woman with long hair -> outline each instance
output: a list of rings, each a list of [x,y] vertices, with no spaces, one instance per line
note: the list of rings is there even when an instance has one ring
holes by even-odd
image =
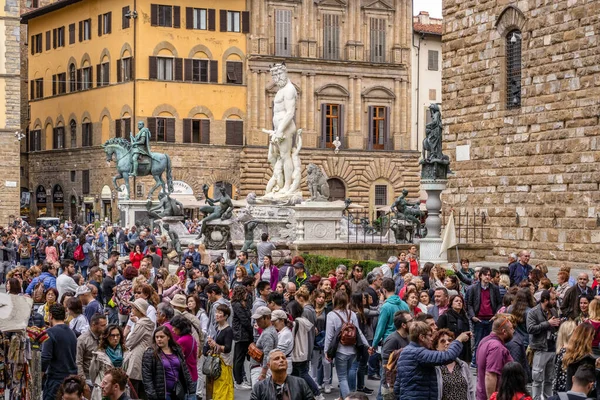
[[[324,278],[319,282],[318,289],[322,290],[325,295],[325,303],[329,310],[333,309],[333,289],[331,281],[329,278]]]
[[[444,281],[444,285],[448,291],[450,296],[454,295],[463,294],[464,294],[464,292],[461,287],[458,277],[455,275],[451,275],[446,277]]]
[[[179,345],[175,342],[169,329],[164,326],[159,326],[154,333],[151,342],[151,346],[144,351],[141,366],[143,384],[146,395],[149,400],[174,400],[178,398],[174,395],[179,392],[186,396],[194,394],[195,389],[184,356]]]
[[[58,300],[58,293],[57,289],[53,288],[48,288],[45,292],[44,297],[45,303],[39,306],[37,312],[44,317],[44,321],[48,326],[49,322],[49,309],[51,305],[55,304]]]
[[[243,281],[248,275],[246,268],[242,265],[238,266],[234,267],[235,273],[234,271],[234,275],[232,278],[230,287],[232,291],[233,290],[237,287],[239,286],[244,287]]]
[[[498,391],[493,393],[489,400],[532,400],[527,389],[527,375],[520,363],[512,361],[508,363],[503,367]]]
[[[225,264],[225,268],[229,278],[230,283],[234,279],[234,275],[238,259],[235,250],[231,241],[226,242],[226,248],[223,256]]]
[[[508,312],[513,315],[515,323],[515,331],[522,335],[524,339],[524,344],[527,348],[529,337],[526,324],[527,314],[536,304],[532,293],[529,288],[521,288],[517,293],[513,305],[508,308]]]
[[[585,364],[591,364],[595,369],[595,358],[592,351],[592,342],[596,332],[592,325],[584,322],[579,325],[574,331],[572,337],[569,339],[563,359],[562,367],[566,372],[566,391],[570,390],[572,386],[572,378],[579,366]],[[589,394],[589,397],[595,398],[595,392],[594,395]]]
[[[279,270],[273,263],[272,257],[269,255],[265,255],[263,258],[263,263],[260,269],[259,274],[260,278],[258,280],[270,282],[271,290],[274,291],[276,290],[276,287],[279,280]]]
[[[422,271],[421,272],[421,276],[423,280],[424,284],[424,289],[429,290],[430,288],[430,277],[432,269],[432,268],[436,265],[430,262],[426,262],[423,267]]]
[[[140,244],[136,244],[134,250],[134,251],[129,254],[129,258],[131,262],[133,267],[134,267],[139,270],[141,261],[144,257],[143,253],[142,252]]]
[[[126,346],[130,351],[127,358],[124,359],[124,369],[131,381],[132,385],[140,398],[143,398],[145,385],[143,381],[141,365],[145,350],[149,347],[152,342],[152,333],[156,325],[147,317],[148,302],[140,297],[131,303],[131,313],[130,317],[135,323],[130,333],[126,338]]]
[[[204,347],[204,355],[213,354],[218,355],[220,359],[221,369],[221,375],[216,379],[212,381],[212,387],[213,391],[212,396],[213,400],[234,400],[234,388],[232,372],[233,354],[232,350],[233,344],[233,331],[227,322],[231,312],[229,307],[224,304],[219,304],[215,312],[215,318],[217,325],[217,330],[213,337],[209,337]],[[207,395],[211,398],[208,392]]]
[[[24,235],[18,247],[17,251],[20,257],[20,264],[26,268],[29,269],[31,265],[32,261],[32,247],[28,240]]]
[[[600,341],[600,301],[595,299],[590,302],[589,308],[589,318],[585,321],[591,324],[597,332],[592,342],[592,350],[595,355],[600,355],[600,351],[599,347]]]
[[[566,369],[563,369],[563,360],[567,347],[567,345],[577,325],[575,321],[567,320],[561,324],[558,332],[556,344],[556,354],[554,363],[555,367],[555,377],[553,383],[553,394],[555,395],[559,392],[566,392]]]
[[[233,373],[236,389],[251,389],[251,387],[244,384],[243,378],[244,364],[249,346],[253,340],[253,325],[251,322],[251,311],[252,305],[248,296],[245,286],[236,286],[233,290],[231,305],[233,312],[232,322],[233,334],[233,338],[236,343],[234,348],[233,365]],[[243,266],[236,268],[246,271]]]
[[[585,321],[589,318],[589,313],[590,299],[586,296],[588,295],[580,295],[577,300],[578,309],[577,313],[578,315],[575,320],[578,324],[579,324]]]
[[[327,313],[332,310],[327,308],[325,292],[322,289],[316,288],[311,295],[311,302],[315,310],[317,319],[315,326],[316,330],[315,341],[312,354],[311,365],[311,369],[312,377],[319,386],[323,386],[326,394],[331,393],[331,389],[332,367],[330,362],[324,357],[324,343],[326,331],[326,323]]]
[[[367,342],[359,328],[359,323],[356,314],[348,309],[348,297],[345,291],[340,290],[336,292],[334,299],[334,310],[327,315],[326,328],[326,334],[324,347],[326,358],[330,346],[334,343],[332,339],[338,336],[344,323],[352,322],[356,327],[356,342],[359,347]],[[333,359],[327,360],[335,363],[336,371],[340,388],[340,393],[342,398],[346,398],[349,392],[348,373],[356,357],[357,346],[344,345],[339,343]]]
[[[437,377],[438,393],[440,400],[455,400],[453,399],[475,400],[475,392],[476,386],[468,363],[458,357],[455,361],[445,365],[435,367]],[[447,329],[440,329],[434,333],[432,344],[432,348],[438,351],[447,351],[450,345],[456,337],[453,332]]]
[[[55,248],[54,240],[50,238],[49,240],[48,238],[47,244],[45,250],[46,259],[46,263],[51,264],[52,264],[59,261],[59,257],[58,252],[56,246]]]
[[[407,304],[408,305],[411,316],[415,317],[423,311],[418,307],[419,300],[418,295],[415,287],[412,289],[407,291],[407,292],[404,296],[404,300]]]
[[[456,295],[451,297],[450,297],[448,310],[440,316],[437,322],[438,329],[447,329],[453,333],[454,337],[458,337],[462,333],[470,330],[469,321],[465,309],[465,303],[464,298],[460,295]],[[462,361],[470,362],[472,358],[471,350],[471,346],[465,345],[459,357]]]
[[[104,377],[105,372],[109,369],[114,368],[122,368],[124,359],[128,352],[125,342],[125,338],[123,334],[123,330],[116,324],[110,324],[105,329],[101,336],[98,349],[92,353],[92,358],[90,364],[90,378],[94,386],[92,392],[91,400],[102,400],[102,395],[100,385]]]

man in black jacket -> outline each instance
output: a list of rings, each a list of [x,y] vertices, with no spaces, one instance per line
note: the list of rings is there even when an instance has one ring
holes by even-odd
[[[271,376],[261,381],[254,385],[251,396],[251,400],[275,399],[284,398],[291,400],[314,400],[315,398],[307,383],[301,378],[287,375],[287,360],[285,354],[280,350],[274,349],[269,354],[269,368],[271,372]]]
[[[492,329],[492,324],[491,320],[502,305],[502,301],[498,287],[491,283],[491,269],[488,267],[483,267],[480,272],[480,281],[470,287],[467,294],[467,314],[469,318],[473,323],[474,341],[473,355],[471,367],[476,368],[476,354],[479,343],[482,339],[490,334]]]

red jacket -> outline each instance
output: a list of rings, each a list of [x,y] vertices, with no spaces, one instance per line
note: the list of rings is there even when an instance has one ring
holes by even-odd
[[[144,255],[140,253],[131,252],[129,257],[132,264],[136,269],[139,269],[141,260],[144,258]]]
[[[409,264],[409,268],[410,272],[413,276],[418,276],[419,274],[419,265],[416,259],[411,259]]]

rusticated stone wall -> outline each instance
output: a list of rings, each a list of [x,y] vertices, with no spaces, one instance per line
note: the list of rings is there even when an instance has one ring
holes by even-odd
[[[494,256],[487,258],[505,261],[505,254],[521,249],[531,249],[533,263],[543,261],[555,266],[565,263],[574,267],[596,262],[600,246],[600,190],[600,142],[599,138],[600,92],[600,2],[593,0],[558,0],[541,2],[532,0],[478,1],[444,0],[443,67],[443,107],[445,151],[455,160],[457,145],[471,159],[452,163],[453,175],[443,199],[446,206],[486,214],[490,233],[486,240],[493,245]],[[520,28],[522,35],[522,99],[520,108],[506,109],[506,34]]]

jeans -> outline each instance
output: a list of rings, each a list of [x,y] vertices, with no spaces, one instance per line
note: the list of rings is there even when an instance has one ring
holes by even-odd
[[[320,394],[320,390],[318,386],[309,374],[309,360],[301,362],[293,362],[293,367],[292,376],[300,377],[307,383],[314,395],[314,396],[318,396]]]
[[[340,391],[341,398],[345,399],[350,391],[349,388],[348,375],[353,363],[356,358],[356,354],[347,355],[338,352],[335,357],[334,362],[337,373],[339,383]]]
[[[348,375],[350,392],[354,392],[357,388],[361,389],[365,387],[365,375],[367,372],[367,366],[369,358],[368,354],[364,354],[360,361],[356,360],[353,363]]]
[[[55,400],[57,396],[57,393],[59,388],[62,383],[63,379],[46,379],[43,384],[43,400]]]
[[[111,324],[119,324],[118,309],[117,307],[112,307],[106,306],[104,307],[105,315],[107,315],[108,323]]]
[[[311,375],[314,381],[319,385],[323,385],[324,383],[330,385],[332,381],[332,364],[326,360],[324,355],[323,350],[313,350],[311,364]]]
[[[552,387],[555,374],[554,353],[555,352],[535,351],[532,366],[532,376],[533,380],[532,387],[532,396],[534,400],[547,399],[552,396]]]
[[[28,269],[30,268],[32,263],[32,259],[30,258],[22,258],[20,261],[21,266],[26,267],[24,268]]]
[[[472,363],[476,365],[476,355],[478,346],[480,342],[483,338],[487,336],[491,333],[492,325],[492,321],[486,320],[481,320],[483,321],[473,323],[474,335],[474,346],[473,350]]]
[[[371,376],[377,374],[380,369],[381,365],[381,356],[380,354],[376,352],[368,358],[368,375]]]
[[[248,351],[248,348],[251,342],[249,341],[241,341],[235,343],[234,351],[233,366],[233,370],[234,382],[237,384],[242,384],[243,382],[244,363],[246,359]]]

